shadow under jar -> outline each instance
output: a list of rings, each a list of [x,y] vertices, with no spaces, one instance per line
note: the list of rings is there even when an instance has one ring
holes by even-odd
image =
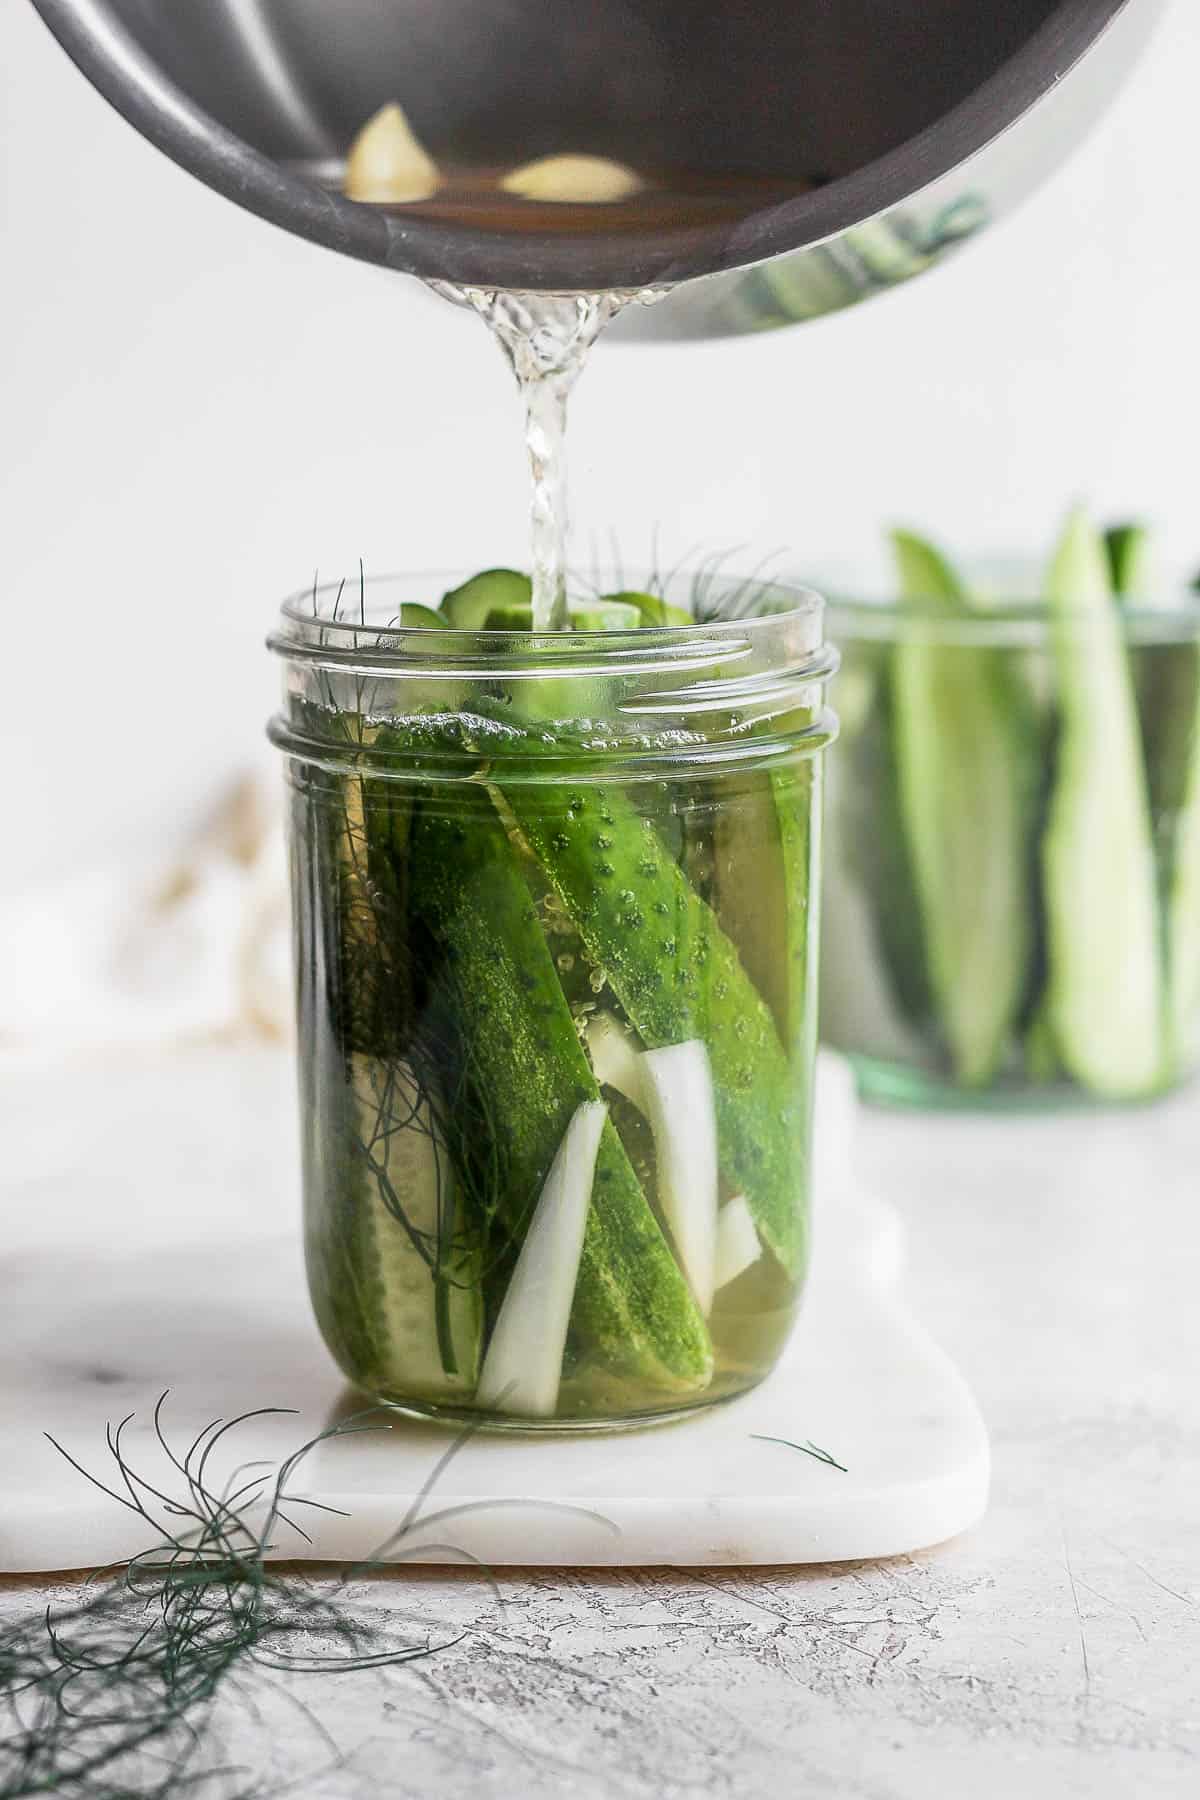
[[[1071,618],[1040,604],[980,607],[971,617],[919,603],[838,603],[830,607],[831,634],[843,657],[838,689],[841,740],[829,782],[824,887],[821,1036],[853,1059],[863,1093],[876,1100],[917,1105],[1039,1106],[1148,1099],[1181,1083],[1200,1063],[1200,606],[1155,610],[1129,602]]]
[[[271,735],[288,757],[307,1261],[313,1305],[328,1346],[349,1380],[379,1399],[420,1412],[517,1428],[605,1427],[671,1415],[738,1394],[771,1370],[793,1321],[807,1266],[810,1103],[814,1052],[820,757],[834,730],[823,689],[832,667],[817,597],[773,588],[756,596],[767,617],[713,618],[745,591],[708,581],[696,625],[552,635],[402,628],[407,604],[435,605],[447,579],[412,577],[289,601],[271,645],[285,661],[285,696]]]

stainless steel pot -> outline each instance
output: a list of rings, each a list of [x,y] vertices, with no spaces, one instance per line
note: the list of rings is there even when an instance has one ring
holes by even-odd
[[[970,7],[956,0],[575,0],[558,6],[524,0],[33,0],[52,31],[100,91],[153,143],[209,185],[268,220],[346,254],[415,275],[495,288],[587,290],[687,283],[662,306],[636,310],[637,329],[650,334],[711,336],[790,323],[841,308],[932,266],[1002,213],[1054,167],[1114,94],[1166,0],[1014,0]],[[489,229],[360,205],[329,191],[311,171],[344,153],[364,119],[391,98],[399,98],[434,153],[502,165],[565,149],[600,152],[632,163],[795,182],[796,191],[715,226],[648,232]]]

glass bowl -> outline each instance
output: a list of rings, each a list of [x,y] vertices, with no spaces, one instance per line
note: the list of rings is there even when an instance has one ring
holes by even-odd
[[[1194,1072],[1200,1043],[1200,606],[1157,609],[1131,604],[1068,620],[1037,603],[994,605],[950,617],[936,605],[838,600],[829,608],[830,635],[843,655],[837,694],[841,739],[828,776],[824,885],[821,1028],[823,1040],[852,1057],[865,1096],[915,1105],[1032,1106],[1147,1099],[1170,1089]]]

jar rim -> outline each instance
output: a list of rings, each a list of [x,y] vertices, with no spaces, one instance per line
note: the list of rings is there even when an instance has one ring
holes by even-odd
[[[412,574],[356,583],[350,601],[345,586],[315,587],[284,602],[279,627],[267,644],[285,663],[284,706],[270,729],[274,743],[311,763],[357,755],[355,738],[313,723],[348,713],[381,725],[388,720],[433,721],[466,718],[517,727],[523,755],[531,729],[539,734],[538,770],[549,770],[551,738],[562,736],[569,765],[585,753],[589,770],[637,768],[650,775],[678,762],[763,762],[821,748],[836,734],[836,721],[824,704],[825,685],[840,660],[823,635],[824,602],[816,593],[780,583],[714,577],[709,569],[703,586],[691,590],[702,617],[686,625],[532,634],[395,623],[404,602],[428,604],[435,582],[457,582],[454,576]],[[446,738],[421,747],[421,766],[478,771],[480,748]],[[679,572],[654,590],[672,603],[691,578]],[[748,616],[722,617],[722,609],[744,603]]]
[[[417,675],[438,670],[466,677],[495,675],[500,656],[505,680],[646,673],[663,666],[680,673],[745,657],[777,659],[791,679],[823,680],[835,671],[837,660],[822,631],[826,604],[812,587],[755,576],[715,575],[701,567],[648,578],[645,590],[669,601],[683,583],[706,582],[704,593],[731,607],[732,617],[717,613],[678,625],[545,633],[402,625],[398,611],[375,605],[383,595],[417,587],[438,596],[470,575],[459,570],[414,571],[359,578],[353,583],[317,583],[288,595],[280,606],[279,623],[266,639],[268,648],[281,657],[335,670]],[[597,576],[610,575],[620,591],[634,591],[616,571],[583,571],[599,595]]]

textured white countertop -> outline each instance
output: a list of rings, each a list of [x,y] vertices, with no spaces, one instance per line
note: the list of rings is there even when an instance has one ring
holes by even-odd
[[[836,1568],[690,1573],[656,1570],[503,1572],[498,1589],[470,1572],[412,1569],[361,1585],[361,1605],[412,1620],[413,1636],[458,1642],[402,1669],[279,1679],[253,1716],[232,1696],[219,1708],[216,1727],[229,1758],[316,1800],[421,1795],[622,1797],[836,1795],[842,1800],[909,1800],[969,1784],[973,1800],[1170,1795],[1200,1792],[1200,1093],[1150,1110],[1039,1119],[867,1115],[858,1154],[863,1181],[899,1206],[909,1233],[908,1295],[972,1383],[992,1431],[995,1476],[989,1517],[971,1536],[916,1557]],[[10,1086],[3,1127],[12,1169],[2,1212],[6,1244],[34,1237],[26,1222],[67,1171],[84,1169],[105,1123],[87,1116],[85,1071],[60,1086],[56,1128],[38,1155],[28,1108]],[[4,1613],[46,1596],[46,1587],[8,1579],[0,1592]],[[227,1128],[254,1133],[262,1118],[250,1083]],[[243,1200],[215,1193],[214,1220]],[[287,1078],[270,1058],[259,1084]]]

